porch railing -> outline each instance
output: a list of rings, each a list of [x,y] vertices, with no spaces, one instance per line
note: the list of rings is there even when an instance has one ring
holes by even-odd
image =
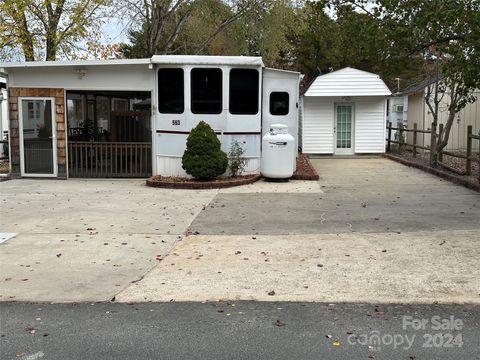
[[[70,177],[106,178],[113,177],[146,177],[151,176],[152,168],[152,162],[151,143],[139,142],[98,142],[68,141],[68,164]]]

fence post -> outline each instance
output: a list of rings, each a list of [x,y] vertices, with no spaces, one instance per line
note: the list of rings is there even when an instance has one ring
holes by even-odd
[[[466,175],[471,175],[472,171],[472,136],[471,138],[472,132],[472,125],[468,125],[467,130],[467,148],[466,171]]]
[[[416,157],[416,153],[417,137],[417,123],[414,123],[413,126],[413,147],[412,149],[414,159]]]
[[[404,145],[403,147],[404,142],[403,135],[403,127],[404,129],[403,123],[400,123],[398,126],[399,135],[398,138],[398,152],[401,153],[402,153],[403,149]]]
[[[438,143],[441,138],[442,133],[443,133],[444,126],[441,122],[441,124],[439,124],[439,130],[437,139],[436,143],[437,149],[438,147]],[[443,162],[443,152],[441,149],[438,153],[438,160],[439,162]]]
[[[391,142],[392,127],[392,123],[390,120],[388,123],[388,129],[387,146],[387,151],[390,152]]]

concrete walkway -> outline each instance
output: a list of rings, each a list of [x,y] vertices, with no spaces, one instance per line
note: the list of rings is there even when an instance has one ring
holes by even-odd
[[[320,191],[269,193],[219,193],[205,210],[196,216],[189,231],[200,234],[183,239],[161,263],[140,282],[134,284],[117,296],[117,301],[199,301],[224,299],[241,300],[323,301],[407,303],[459,302],[480,303],[480,194],[386,159],[315,159],[313,163],[321,176]]]

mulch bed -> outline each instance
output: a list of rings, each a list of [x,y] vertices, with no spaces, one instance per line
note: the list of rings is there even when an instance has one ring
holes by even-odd
[[[204,189],[225,188],[249,184],[258,180],[262,177],[259,173],[255,175],[249,175],[233,177],[220,177],[216,179],[206,181],[195,180],[190,178],[180,177],[175,177],[153,176],[146,180],[147,186],[164,188],[179,189]],[[291,179],[294,180],[306,180],[317,181],[319,180],[319,176],[308,158],[305,154],[299,154],[298,158],[297,158],[296,171]]]
[[[480,192],[480,184],[478,181],[478,162],[472,162],[472,176],[460,175],[443,167],[433,168],[429,165],[428,154],[417,154],[417,158],[413,158],[412,152],[405,152],[401,154],[395,153],[387,153],[383,155],[390,159],[401,163],[405,165],[417,168],[424,171],[435,175],[452,182]],[[443,162],[459,171],[465,171],[465,160],[444,155]]]
[[[291,179],[294,180],[306,180],[317,181],[319,180],[319,176],[309,159],[305,154],[299,154],[296,164],[296,170],[294,174]]]
[[[181,189],[209,189],[233,187],[253,183],[262,177],[258,174],[253,175],[249,175],[233,177],[221,177],[211,180],[195,180],[190,178],[176,177],[153,176],[146,180],[147,186],[164,188]]]

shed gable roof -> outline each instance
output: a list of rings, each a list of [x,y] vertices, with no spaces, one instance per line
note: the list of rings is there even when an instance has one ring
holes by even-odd
[[[348,67],[323,75],[317,77],[309,87],[304,95],[308,97],[312,96],[321,97],[354,96],[387,96],[391,95],[391,92],[383,81],[378,75],[364,71]]]

